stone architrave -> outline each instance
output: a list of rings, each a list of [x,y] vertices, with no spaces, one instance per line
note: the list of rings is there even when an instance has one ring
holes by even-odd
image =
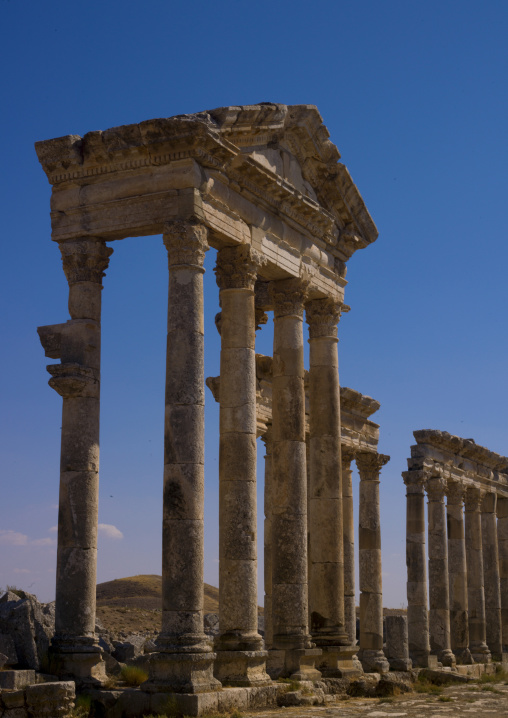
[[[342,474],[342,493],[343,501],[342,505],[343,519],[344,586],[344,622],[350,645],[356,645],[356,617],[355,584],[355,562],[354,539],[354,521],[352,475],[351,463],[354,458],[354,452],[350,449],[342,446],[341,452]]]
[[[151,654],[149,665],[149,679],[142,687],[151,692],[169,692],[197,693],[217,689],[221,684],[213,677],[213,662],[215,658],[209,637],[204,633],[203,611],[204,536],[203,532],[204,506],[204,390],[203,263],[208,246],[206,228],[195,222],[175,220],[165,224],[163,238],[168,254],[169,280],[164,458],[162,589],[162,631],[157,640],[158,653]]]
[[[52,377],[48,384],[63,397],[61,444],[60,486],[55,619],[55,632],[51,649],[52,672],[63,678],[72,677],[82,684],[101,682],[105,677],[105,667],[95,633],[97,534],[98,510],[101,311],[102,279],[113,250],[100,240],[86,238],[60,244],[64,270],[69,284],[69,309],[71,320],[63,324],[38,328],[39,335],[47,357],[62,359],[60,364],[47,366]]]
[[[508,498],[504,497],[498,497],[497,502],[497,530],[498,542],[501,606],[502,638],[502,646],[504,654],[508,652]]]
[[[494,660],[502,661],[502,637],[500,581],[496,510],[496,503],[497,497],[494,491],[486,492],[482,502],[481,511],[482,550],[483,560],[485,606],[486,628],[486,642]]]
[[[407,575],[407,602],[408,632],[409,654],[414,666],[427,667],[429,663],[430,646],[429,633],[427,583],[425,537],[425,473],[420,470],[403,472],[403,478],[406,488],[407,507],[406,512],[406,553]]]
[[[272,483],[272,431],[270,425],[262,438],[265,445],[265,465],[264,512],[265,516],[264,523],[264,617],[265,634],[264,638],[266,648],[272,648],[273,640],[272,607],[272,504],[272,492],[273,488]]]
[[[481,518],[481,507],[484,491],[475,486],[470,486],[466,489],[465,498],[465,525],[466,553],[468,588],[468,614],[470,649],[473,659],[480,663],[488,663],[492,659],[486,640],[485,606]]]
[[[312,648],[308,625],[307,562],[307,489],[303,336],[303,315],[307,283],[297,278],[272,282],[269,288],[274,308],[274,342],[272,396],[272,488],[272,598],[273,648],[283,652],[283,673],[299,679],[314,679],[322,675],[314,668],[315,659],[321,655],[321,650]]]
[[[383,619],[380,518],[379,489],[379,471],[389,460],[389,456],[367,452],[357,452],[356,461],[360,476],[359,509],[359,544],[360,616],[360,649],[359,658],[365,671],[383,673],[389,671],[389,664],[383,652]]]
[[[217,656],[214,674],[221,682],[237,686],[262,685],[271,681],[265,670],[266,653],[258,629],[257,606],[257,518],[256,495],[256,384],[254,287],[261,258],[249,245],[219,249],[215,271],[220,293],[221,317],[220,422],[219,480],[220,486],[219,528],[219,635],[216,641]]]
[[[469,647],[468,609],[467,596],[467,577],[463,506],[465,489],[461,481],[455,480],[448,480],[446,493],[447,497],[448,554],[449,597],[450,605],[450,638],[451,648],[459,664],[472,664],[472,659]]]
[[[428,552],[429,574],[429,627],[431,651],[444,666],[455,666],[456,660],[451,650],[450,637],[448,552],[445,502],[446,480],[438,476],[427,480],[426,485],[428,500],[428,537],[429,547]]]

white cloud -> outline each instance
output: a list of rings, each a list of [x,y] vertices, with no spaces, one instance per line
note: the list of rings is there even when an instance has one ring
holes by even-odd
[[[27,569],[24,569],[17,568],[13,569],[13,572],[19,574],[28,574],[32,572]]]
[[[53,526],[49,528],[48,532],[51,533],[56,533],[58,531],[58,527],[57,526]]]
[[[48,538],[44,538],[36,539],[30,542],[32,546],[49,546],[56,545],[57,542],[56,539],[47,537]]]
[[[0,545],[24,546],[28,544],[28,536],[24,534],[10,530],[0,530]]]
[[[117,539],[123,539],[123,533],[116,527],[114,525],[99,523],[98,526],[99,533],[108,538]]]

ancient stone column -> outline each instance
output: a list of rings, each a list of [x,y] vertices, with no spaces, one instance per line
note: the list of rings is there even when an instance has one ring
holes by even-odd
[[[312,649],[308,626],[307,563],[307,483],[306,468],[303,334],[302,323],[307,284],[299,279],[287,279],[272,282],[269,289],[274,307],[274,340],[272,398],[272,424],[273,440],[272,473],[273,498],[272,507],[272,591],[273,647],[283,652],[282,674],[304,679],[321,676],[314,666],[315,657],[321,653],[318,649]]]
[[[508,498],[502,496],[498,496],[497,501],[497,526],[500,580],[501,602],[502,640],[502,647],[504,653],[508,652]]]
[[[403,615],[388,615],[385,617],[386,637],[386,645],[385,652],[392,671],[409,671],[412,667],[412,663],[409,657],[408,642],[407,616]]]
[[[415,470],[402,473],[406,489],[407,506],[406,511],[406,553],[407,575],[407,607],[409,654],[414,666],[427,667],[429,663],[430,646],[429,635],[425,537],[425,475],[423,471]]]
[[[486,632],[486,642],[494,660],[502,661],[502,636],[500,580],[497,532],[496,502],[497,498],[495,491],[488,491],[482,500],[481,513],[482,550],[483,558]]]
[[[96,682],[105,678],[104,665],[95,635],[97,533],[98,511],[101,312],[102,278],[112,252],[102,241],[91,238],[60,243],[64,269],[69,285],[69,309],[71,320],[64,324],[39,328],[40,337],[47,356],[61,359],[61,364],[48,366],[48,370],[52,377],[48,383],[63,397],[56,595],[55,633],[52,643],[52,672],[62,677],[75,678],[79,683]]]
[[[350,645],[356,645],[356,617],[355,594],[355,567],[354,534],[353,492],[351,463],[355,454],[348,448],[342,446],[341,451],[342,472],[343,520],[343,542],[344,564],[344,622]]]
[[[213,678],[213,654],[210,640],[203,631],[203,572],[204,550],[203,523],[204,501],[204,440],[203,261],[208,248],[206,227],[189,221],[175,220],[165,226],[163,240],[168,252],[169,280],[164,461],[162,589],[162,631],[157,640],[159,653],[152,655],[149,666],[150,680],[144,684],[145,690],[196,693],[214,689],[221,684]]]
[[[465,500],[465,528],[468,593],[468,618],[469,626],[470,650],[473,658],[476,662],[487,663],[492,659],[486,641],[485,606],[484,589],[482,539],[480,507],[484,492],[476,487],[471,486],[466,489]]]
[[[450,613],[450,636],[451,648],[459,664],[471,664],[472,660],[469,643],[466,554],[463,511],[464,489],[462,482],[458,481],[448,480],[447,485],[448,562]]]
[[[340,393],[339,383],[337,343],[337,326],[341,311],[341,304],[331,299],[316,299],[306,304],[306,316],[309,327],[310,360],[309,381],[309,512],[309,605],[312,639],[318,647],[344,645],[349,642],[344,626],[344,576],[341,459]]]
[[[389,664],[383,652],[383,619],[382,586],[379,480],[380,469],[389,461],[389,456],[367,452],[357,452],[356,461],[360,476],[359,509],[359,551],[360,611],[360,647],[359,658],[366,672],[378,672],[383,673],[389,671]]]
[[[428,551],[429,573],[429,622],[431,651],[444,666],[455,666],[456,660],[451,650],[450,637],[448,554],[447,536],[446,511],[444,500],[446,489],[446,480],[440,477],[429,478],[426,484],[428,499],[428,537],[429,547]]]
[[[264,589],[265,595],[264,599],[265,645],[268,649],[272,647],[273,641],[272,606],[272,504],[273,500],[272,495],[273,488],[272,483],[272,431],[270,425],[264,435],[261,437],[265,445],[265,478],[264,501],[264,512],[265,516],[264,525]]]
[[[256,423],[256,381],[254,288],[260,256],[246,244],[238,247],[227,247],[219,250],[215,272],[220,292],[221,317],[220,418],[219,482],[220,486],[219,529],[219,634],[216,644],[218,653],[215,668],[215,677],[230,685],[259,685],[271,681],[265,671],[265,654],[262,637],[258,634],[257,600]]]

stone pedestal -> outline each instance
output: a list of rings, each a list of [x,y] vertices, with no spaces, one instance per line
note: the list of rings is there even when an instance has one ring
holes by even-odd
[[[39,328],[39,335],[47,356],[61,359],[61,363],[47,367],[51,377],[49,383],[63,398],[62,421],[55,624],[55,631],[50,654],[53,673],[62,678],[74,678],[81,684],[100,682],[106,677],[102,654],[95,637],[96,575],[98,504],[99,452],[101,306],[102,278],[112,252],[103,241],[86,238],[60,244],[64,269],[69,285],[69,309],[71,320],[64,324]]]
[[[328,646],[322,647],[322,654],[319,659],[318,667],[324,677],[331,678],[348,678],[352,679],[363,675],[363,669],[361,664],[357,657],[359,647],[350,645],[346,646]]]
[[[467,574],[463,508],[464,490],[462,482],[449,480],[447,484],[447,515],[448,537],[448,567],[450,611],[450,636],[451,648],[459,664],[472,664],[472,659],[469,647],[468,611],[467,596]]]
[[[483,563],[481,520],[480,508],[484,492],[475,487],[471,487],[466,490],[465,499],[465,528],[468,593],[468,618],[469,626],[470,650],[473,658],[476,662],[487,663],[491,661],[491,655],[486,642],[486,635]]]
[[[274,341],[272,399],[272,430],[273,434],[272,479],[272,593],[273,649],[285,651],[284,675],[317,675],[312,663],[318,653],[305,653],[311,646],[308,623],[307,568],[307,497],[303,339],[302,323],[306,286],[301,280],[290,279],[272,282],[269,289],[274,307]]]
[[[482,501],[481,514],[482,548],[483,560],[485,605],[486,631],[486,642],[494,660],[501,661],[503,652],[502,645],[501,600],[499,562],[496,513],[496,494],[488,491]]]
[[[428,499],[429,580],[429,627],[431,652],[436,655],[443,666],[455,666],[456,661],[451,649],[450,636],[449,595],[448,556],[446,517],[446,511],[444,500],[446,489],[446,482],[443,478],[435,477],[428,480],[426,484]]]
[[[349,640],[344,627],[344,578],[341,459],[340,389],[339,384],[337,344],[337,326],[341,311],[341,304],[330,299],[317,299],[306,304],[306,315],[309,328],[310,358],[309,383],[309,494],[308,498],[309,536],[309,608],[312,639],[318,647],[347,645]]]
[[[263,641],[258,632],[257,605],[257,518],[256,495],[256,387],[254,288],[259,257],[248,245],[221,249],[217,256],[216,276],[220,291],[221,317],[220,426],[219,477],[219,635],[216,641],[217,656],[215,675],[220,680],[231,685],[259,685],[270,682],[269,676],[264,672],[263,663],[265,657]]]
[[[356,643],[356,612],[355,589],[355,563],[354,540],[354,518],[353,495],[351,462],[355,454],[349,449],[342,446],[341,451],[342,475],[342,493],[343,501],[342,505],[343,523],[344,587],[344,624],[349,643],[353,647]]]
[[[497,502],[497,532],[498,542],[499,564],[501,603],[502,640],[503,653],[508,653],[508,498],[502,497],[498,497]]]
[[[381,546],[379,492],[379,474],[381,467],[389,461],[389,456],[367,452],[357,452],[356,461],[360,475],[359,515],[360,599],[360,645],[359,658],[365,671],[382,673],[389,671],[389,665],[383,652],[383,616],[382,591]]]
[[[162,631],[157,640],[158,653],[151,655],[149,663],[149,679],[142,688],[154,692],[160,691],[197,693],[218,688],[220,684],[213,676],[213,662],[215,655],[211,649],[211,641],[203,631],[203,566],[204,554],[203,521],[204,499],[204,371],[203,334],[203,262],[207,248],[206,229],[198,224],[177,220],[166,224],[163,240],[168,251],[169,281],[164,461],[162,590]]]
[[[408,632],[409,654],[414,666],[425,667],[429,665],[430,646],[427,601],[427,589],[425,535],[425,475],[423,471],[407,471],[402,474],[406,488],[407,505],[406,516],[406,545],[408,620]]]

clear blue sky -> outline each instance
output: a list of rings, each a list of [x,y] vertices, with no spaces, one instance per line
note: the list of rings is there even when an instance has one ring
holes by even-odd
[[[13,583],[36,592],[44,599],[53,598],[59,467],[60,398],[47,385],[46,361],[35,327],[67,320],[67,288],[56,245],[50,241],[49,185],[34,153],[33,141],[223,106],[264,101],[316,104],[378,227],[379,240],[350,260],[345,301],[353,308],[340,323],[340,382],[379,400],[380,450],[393,458],[381,474],[384,605],[405,604],[405,492],[401,477],[416,428],[438,428],[470,438],[500,453],[508,453],[507,307],[508,303],[506,222],[508,5],[504,0],[400,0],[326,1],[278,0],[194,2],[111,0],[0,0],[2,188],[1,296],[0,584]],[[160,236],[117,241],[104,284],[100,524],[99,581],[140,573],[160,573],[164,362],[167,264]],[[206,580],[217,585],[217,499],[218,411],[207,392],[206,497]],[[219,338],[212,323],[218,299],[211,251],[207,259],[206,373],[218,374]],[[258,351],[272,353],[269,326],[259,336]]]

